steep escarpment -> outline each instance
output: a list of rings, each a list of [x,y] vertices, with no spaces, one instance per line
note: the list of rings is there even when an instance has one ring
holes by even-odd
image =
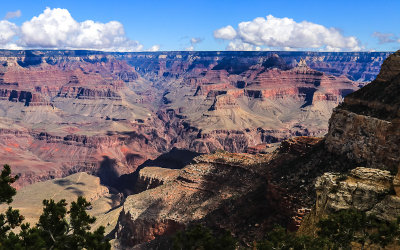
[[[135,192],[140,193],[149,189],[155,188],[162,185],[172,181],[176,180],[179,174],[179,170],[173,169],[164,168],[156,167],[145,167],[139,171],[138,177],[137,181],[135,185]]]
[[[400,104],[398,96],[400,92],[400,76],[398,72],[399,62],[399,52],[396,52],[385,61],[382,67],[382,70],[375,81],[358,91],[350,95],[345,99],[344,103],[335,110],[331,118],[329,132],[327,136],[327,150],[334,151],[346,155],[348,158],[353,159],[367,167],[387,169],[397,174],[400,161],[399,155],[400,129],[399,117],[400,119]]]
[[[325,149],[329,152],[338,154],[345,160],[354,162],[352,170],[339,173],[328,172],[317,179],[315,185],[317,198],[314,208],[304,221],[300,229],[301,234],[315,234],[317,221],[331,213],[346,209],[356,209],[371,214],[384,221],[392,221],[397,219],[400,213],[399,170],[400,154],[399,147],[400,143],[399,102],[398,94],[400,90],[399,71],[400,67],[399,60],[399,52],[396,52],[385,61],[381,71],[376,80],[369,85],[346,97],[344,103],[335,109],[331,118],[329,132],[326,137]]]
[[[133,172],[138,166],[147,160],[150,156],[149,154],[158,154],[163,151],[164,139],[153,135],[143,135],[134,133],[101,135],[91,135],[67,134],[64,136],[57,136],[44,132],[35,132],[20,128],[20,130],[12,129],[0,129],[0,136],[1,140],[0,147],[0,151],[2,154],[2,162],[12,164],[14,170],[20,177],[17,187],[23,186],[48,179],[64,177],[73,173],[84,171],[100,176],[103,184],[109,185],[113,185],[119,176]]]

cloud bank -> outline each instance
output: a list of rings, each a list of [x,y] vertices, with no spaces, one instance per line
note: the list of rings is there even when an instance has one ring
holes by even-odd
[[[137,41],[127,38],[123,26],[120,22],[114,21],[104,23],[88,20],[81,22],[77,22],[71,15],[67,9],[53,8],[55,9],[46,8],[44,12],[28,21],[24,22],[20,27],[6,20],[0,21],[0,46],[3,48],[19,48],[23,49],[27,48],[70,49],[91,49],[109,51],[142,51],[144,46]]]
[[[338,29],[325,27],[325,26],[306,21],[296,22],[292,19],[288,18],[279,18],[269,15],[265,18],[259,17],[251,21],[243,22],[239,23],[236,29],[229,25],[221,28],[214,31],[214,38],[231,41],[227,46],[227,50],[262,50],[274,48],[287,50],[300,49],[308,49],[330,51],[357,51],[361,50],[361,45],[357,38],[353,36],[344,36]]]

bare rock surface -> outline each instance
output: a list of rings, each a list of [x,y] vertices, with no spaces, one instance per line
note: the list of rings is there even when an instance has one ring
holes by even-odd
[[[398,96],[400,92],[400,75],[395,69],[399,67],[398,62],[399,52],[396,52],[385,61],[379,77],[369,85],[346,97],[344,103],[335,109],[330,120],[330,125],[326,140],[327,149],[332,152],[336,152],[356,161],[365,166],[370,167],[390,170],[394,173],[398,173],[398,167],[400,163],[400,153],[399,149],[400,139],[400,102]]]
[[[315,234],[316,225],[317,221],[330,213],[345,209],[355,209],[372,214],[383,220],[390,221],[396,220],[400,213],[399,190],[400,138],[399,107],[400,76],[399,51],[390,56],[383,64],[379,75],[373,82],[361,89],[347,96],[342,104],[335,109],[330,120],[329,131],[325,139],[325,149],[329,152],[340,155],[343,159],[354,162],[354,167],[360,166],[348,172],[336,173],[326,173],[317,179],[315,186],[317,196],[316,205],[304,221],[300,229],[300,233]]]
[[[200,156],[196,158],[194,163],[189,165],[182,169],[176,179],[155,188],[147,190],[136,195],[128,196],[124,204],[117,228],[117,238],[120,238],[123,244],[132,246],[153,240],[158,236],[171,234],[185,227],[188,223],[203,219],[207,216],[221,207],[223,203],[229,200],[235,199],[252,191],[260,185],[263,181],[260,175],[261,166],[256,164],[269,158],[269,156],[263,156],[255,157],[251,155],[241,154],[216,153],[208,156]]]
[[[157,167],[145,167],[139,171],[137,184],[136,182],[135,187],[135,191],[138,193],[151,189],[175,180],[179,175],[179,170],[175,169],[169,169]]]
[[[299,230],[299,233],[314,234],[316,229],[316,223],[322,218],[333,212],[349,209],[356,209],[374,215],[383,220],[391,221],[396,220],[399,215],[400,209],[400,202],[399,197],[394,194],[393,185],[393,180],[394,176],[388,171],[370,168],[359,167],[350,171],[348,175],[341,174],[327,173],[318,178],[315,185],[317,197],[315,205],[310,214],[305,219]]]

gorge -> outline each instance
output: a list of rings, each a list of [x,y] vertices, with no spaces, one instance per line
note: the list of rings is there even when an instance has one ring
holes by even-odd
[[[327,132],[327,123],[332,109],[340,103],[345,95],[354,91],[378,74],[380,65],[390,53],[370,52],[345,53],[311,52],[164,52],[112,53],[89,51],[13,51],[2,50],[0,54],[0,130],[2,163],[12,164],[15,172],[21,176],[17,186],[21,186],[82,171],[100,176],[103,183],[110,185],[121,175],[131,173],[148,159],[153,159],[175,147],[202,153],[211,153],[221,148],[230,152],[264,151],[278,142],[293,136],[321,136]]]

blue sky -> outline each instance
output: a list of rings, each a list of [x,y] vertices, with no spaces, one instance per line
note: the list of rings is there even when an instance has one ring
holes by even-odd
[[[245,1],[225,0],[167,0],[163,1],[151,0],[144,1],[128,0],[98,1],[86,0],[18,0],[1,2],[0,18],[8,16],[0,22],[0,32],[10,35],[0,38],[0,48],[81,48],[111,50],[146,50],[150,48],[164,50],[183,50],[187,49],[202,50],[323,50],[343,51],[360,50],[392,51],[400,48],[400,1],[366,1],[349,0],[345,1],[269,1],[249,0]],[[51,21],[54,16],[69,14],[71,18],[55,24]],[[43,13],[48,8],[47,15],[32,23],[32,18]],[[101,24],[97,26],[90,23],[81,24],[89,19]],[[48,24],[57,26],[50,27],[46,34],[41,33]],[[69,21],[73,22],[67,29],[60,27]],[[57,8],[63,9],[64,12],[53,11]],[[110,20],[119,22],[106,25]],[[30,22],[23,27],[23,22]],[[97,30],[94,36],[93,29]],[[114,34],[116,29],[118,34]]]

